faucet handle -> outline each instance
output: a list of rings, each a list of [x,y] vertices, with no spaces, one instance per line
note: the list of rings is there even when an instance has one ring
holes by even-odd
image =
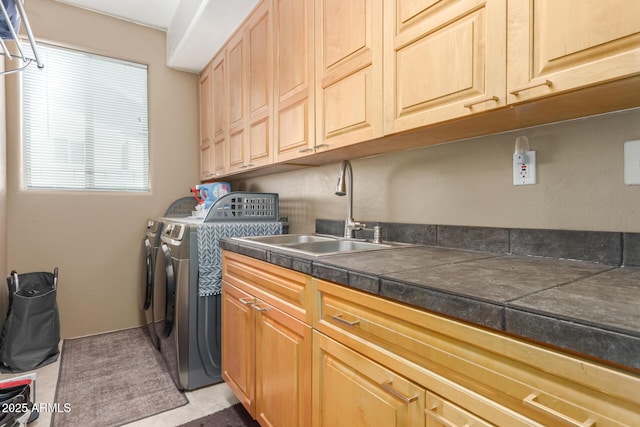
[[[373,238],[372,242],[378,244],[382,243],[381,233],[382,227],[378,225],[373,227]]]
[[[382,243],[382,239],[381,235],[382,227],[378,225],[369,228],[362,224],[363,228],[362,229],[368,230],[372,230],[373,234],[372,243],[374,243],[378,244]]]

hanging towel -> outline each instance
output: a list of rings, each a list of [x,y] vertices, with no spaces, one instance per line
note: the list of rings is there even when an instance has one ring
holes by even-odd
[[[282,222],[237,222],[233,223],[227,222],[210,222],[197,225],[198,260],[199,282],[198,280],[199,294],[202,297],[221,293],[222,271],[222,253],[219,242],[221,238],[232,237],[241,237],[282,234]]]
[[[20,33],[19,32],[20,22],[20,17],[16,9],[15,1],[20,1],[18,0],[1,0],[3,5],[6,10],[10,20],[10,24],[13,28],[16,34]],[[6,22],[4,15],[0,9],[0,38],[5,39],[12,40],[13,38],[10,30],[9,23]]]

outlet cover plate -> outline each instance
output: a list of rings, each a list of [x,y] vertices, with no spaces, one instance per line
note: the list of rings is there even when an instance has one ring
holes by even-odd
[[[640,140],[632,140],[624,142],[624,183],[627,185],[640,185]]]
[[[513,185],[517,186],[522,185],[532,185],[537,183],[536,170],[536,150],[526,151],[527,156],[526,158],[526,162],[524,165],[518,161],[515,154],[513,159]],[[527,167],[526,168],[526,173],[522,177],[523,166]]]

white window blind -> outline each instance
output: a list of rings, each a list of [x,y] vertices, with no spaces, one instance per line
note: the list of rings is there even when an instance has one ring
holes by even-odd
[[[28,68],[22,73],[24,182],[27,189],[149,191],[147,73],[147,66],[73,50],[38,43],[38,49],[45,65],[44,69]]]

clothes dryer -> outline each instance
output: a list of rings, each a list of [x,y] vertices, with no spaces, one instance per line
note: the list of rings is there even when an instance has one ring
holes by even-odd
[[[155,276],[154,271],[158,252],[160,245],[160,239],[163,223],[157,219],[149,219],[147,223],[143,244],[145,260],[144,279],[140,288],[139,299],[140,308],[144,312],[146,325],[149,337],[154,347],[159,348],[159,342],[155,328],[154,291],[154,280]]]

